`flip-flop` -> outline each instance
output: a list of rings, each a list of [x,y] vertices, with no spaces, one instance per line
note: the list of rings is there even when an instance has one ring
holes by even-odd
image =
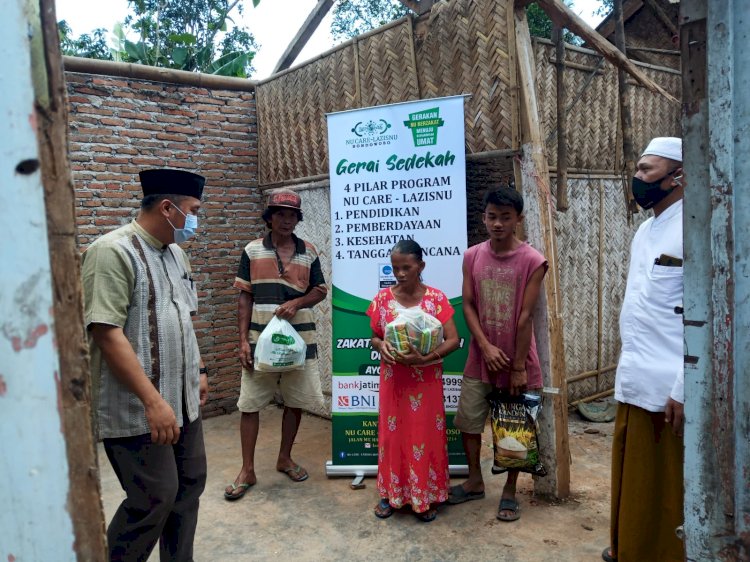
[[[246,494],[248,489],[255,484],[245,483],[238,484],[231,483],[232,492],[224,491],[224,495],[225,499],[229,501],[233,501],[237,500],[241,498]],[[236,490],[240,490],[240,492],[235,494]]]
[[[517,501],[509,499],[501,499],[498,509],[497,515],[497,519],[503,521],[508,522],[517,521],[520,517],[520,507]],[[514,515],[501,515],[501,511],[512,511]]]
[[[431,522],[435,520],[437,516],[437,510],[433,509],[420,513],[414,513],[420,521],[427,523]]]
[[[286,469],[277,469],[278,472],[285,473],[292,481],[296,482],[300,482],[304,481],[308,479],[309,475],[305,469],[299,465],[294,466]],[[301,472],[304,471],[304,473]]]
[[[606,562],[617,562],[617,559],[610,555],[610,553],[611,547],[606,547],[602,552],[602,559]]]
[[[447,503],[453,505],[463,503],[467,501],[483,499],[485,496],[485,492],[466,492],[461,484],[451,487]]]
[[[374,509],[375,516],[381,519],[385,519],[391,516],[394,511],[387,498],[381,498],[381,499]]]

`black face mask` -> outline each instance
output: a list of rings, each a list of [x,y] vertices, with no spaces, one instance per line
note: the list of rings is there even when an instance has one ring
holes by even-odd
[[[673,187],[667,190],[662,190],[660,186],[664,179],[673,175],[676,170],[673,170],[658,180],[651,182],[646,182],[636,177],[632,178],[631,188],[633,196],[639,206],[646,210],[651,208],[670,194],[676,188]]]

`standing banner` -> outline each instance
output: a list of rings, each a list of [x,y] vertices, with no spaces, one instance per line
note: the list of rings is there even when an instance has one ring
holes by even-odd
[[[424,283],[444,291],[454,307],[461,347],[445,359],[443,382],[448,434],[450,467],[453,474],[466,471],[461,438],[453,423],[469,341],[461,304],[462,278],[462,256],[467,247],[466,193],[464,134],[464,96],[454,96],[327,114],[329,151],[333,293],[332,459],[326,469],[328,475],[371,475],[377,472],[377,435],[380,356],[370,345],[371,331],[366,311],[378,290],[396,284],[390,265],[390,250],[399,240],[414,239],[424,248]]]

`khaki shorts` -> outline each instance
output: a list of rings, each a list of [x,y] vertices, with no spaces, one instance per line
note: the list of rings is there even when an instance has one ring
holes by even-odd
[[[318,367],[316,359],[306,361],[303,369],[276,373],[242,369],[240,397],[237,404],[240,411],[246,413],[258,412],[271,402],[277,390],[280,390],[285,406],[292,408],[300,408],[309,411],[321,410],[323,406],[323,398]]]
[[[463,376],[461,390],[456,415],[454,419],[454,426],[462,432],[472,434],[482,434],[490,411],[490,405],[485,397],[494,389],[493,385],[474,378]],[[540,389],[527,389],[525,394],[540,395]]]
[[[493,386],[478,379],[463,376],[459,400],[456,415],[454,419],[454,426],[462,432],[472,434],[482,434],[484,430],[485,425],[490,409],[489,402],[484,398],[492,391]]]

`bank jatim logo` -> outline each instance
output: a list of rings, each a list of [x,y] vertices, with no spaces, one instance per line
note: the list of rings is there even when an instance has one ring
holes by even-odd
[[[338,406],[341,407],[349,407],[350,403],[349,396],[339,396],[338,399]]]

